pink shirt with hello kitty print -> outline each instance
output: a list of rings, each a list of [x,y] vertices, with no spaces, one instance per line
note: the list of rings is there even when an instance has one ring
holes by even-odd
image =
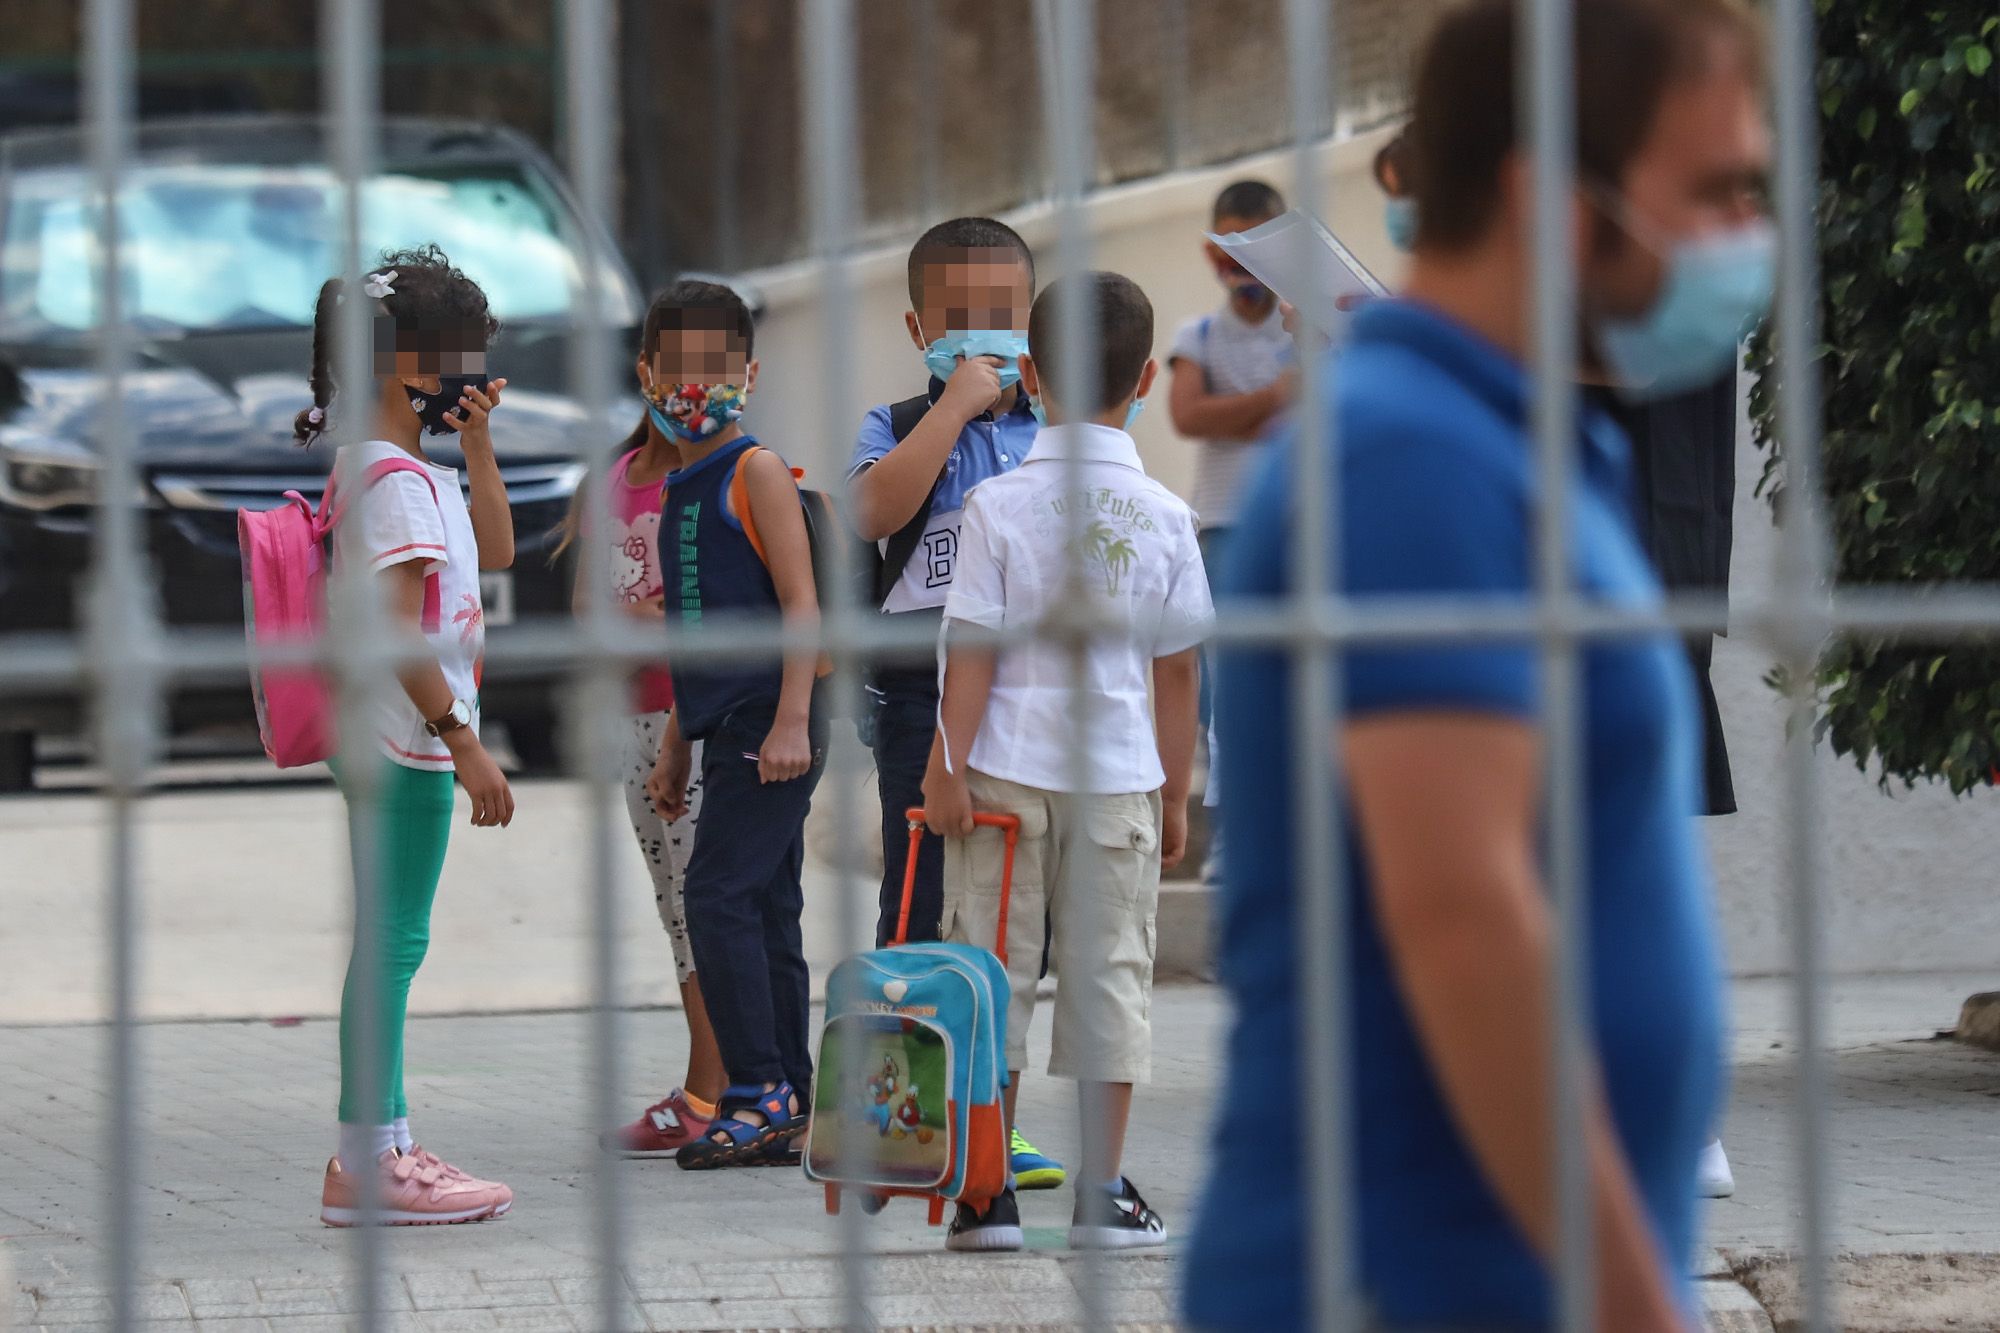
[[[641,450],[635,448],[616,461],[610,472],[611,581],[614,595],[622,604],[634,604],[663,594],[664,583],[658,547],[665,475],[649,484],[632,485],[626,479],[629,468]],[[664,666],[643,668],[634,676],[635,712],[643,713],[665,712],[672,707],[673,697],[670,673]]]

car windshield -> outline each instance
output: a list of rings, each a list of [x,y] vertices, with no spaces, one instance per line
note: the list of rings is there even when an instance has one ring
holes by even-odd
[[[128,172],[120,197],[122,291],[127,314],[142,332],[173,333],[310,325],[317,290],[339,266],[336,254],[342,192],[327,167],[198,163],[140,165]],[[362,193],[362,238],[366,254],[433,241],[487,292],[494,313],[504,321],[564,315],[582,278],[573,221],[548,183],[513,163],[383,172],[365,183]],[[0,236],[0,324],[10,336],[58,335],[91,329],[97,318],[99,210],[86,171],[64,168],[16,173],[7,184],[4,236]],[[622,278],[607,270],[605,290],[623,292]]]

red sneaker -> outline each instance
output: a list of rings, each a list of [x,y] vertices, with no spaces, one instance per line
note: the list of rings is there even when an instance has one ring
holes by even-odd
[[[682,1089],[676,1089],[664,1099],[650,1107],[638,1120],[603,1136],[604,1145],[628,1157],[645,1158],[675,1155],[682,1146],[706,1133],[712,1118],[700,1115],[690,1105]]]

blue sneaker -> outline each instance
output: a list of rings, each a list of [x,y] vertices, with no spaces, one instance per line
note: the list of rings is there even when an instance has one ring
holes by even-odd
[[[1017,1190],[1042,1190],[1059,1188],[1066,1182],[1066,1171],[1061,1163],[1038,1152],[1016,1128],[1010,1138],[1011,1167]]]

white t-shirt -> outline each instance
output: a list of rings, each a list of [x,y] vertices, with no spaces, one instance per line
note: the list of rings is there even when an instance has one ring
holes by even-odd
[[[1071,559],[1082,561],[1082,584],[1092,622],[1119,632],[1089,643],[1078,693],[1072,689],[1072,653],[1066,645],[1052,641],[1005,649],[1000,655],[987,708],[965,763],[985,774],[1046,790],[1109,794],[1149,793],[1164,785],[1150,698],[1153,660],[1191,649],[1205,637],[1214,616],[1191,508],[1146,474],[1130,435],[1108,427],[1081,423],[1044,429],[1020,468],[977,485],[966,499],[958,568],[944,607],[947,620],[1001,630],[1041,624],[1069,597]],[[1071,556],[1070,527],[1080,509],[1083,540]],[[1082,486],[1070,489],[1070,456],[1080,457]],[[1072,755],[1078,742],[1086,762],[1080,789]]]
[[[357,501],[349,504],[338,529],[342,561],[363,561],[372,573],[415,560],[424,562],[426,576],[436,575],[435,626],[426,625],[426,634],[454,696],[471,706],[475,732],[479,724],[478,692],[483,660],[484,629],[476,537],[457,471],[415,460],[429,473],[436,490],[413,471],[390,472],[366,487]],[[453,766],[448,746],[425,731],[425,720],[399,684],[392,683],[376,701],[373,711],[378,742],[385,756],[400,765],[430,771],[450,771]],[[357,476],[381,461],[412,457],[392,442],[370,441],[352,447],[360,452]],[[344,478],[344,459],[335,465]],[[434,609],[427,592],[426,611]]]
[[[1227,303],[1218,311],[1186,321],[1177,331],[1169,355],[1170,362],[1183,362],[1176,372],[1204,373],[1210,394],[1233,395],[1260,390],[1278,380],[1293,359],[1293,342],[1276,307],[1260,324],[1247,323]],[[1196,476],[1192,502],[1203,528],[1226,527],[1235,520],[1239,496],[1264,448],[1263,441],[1197,440]]]

